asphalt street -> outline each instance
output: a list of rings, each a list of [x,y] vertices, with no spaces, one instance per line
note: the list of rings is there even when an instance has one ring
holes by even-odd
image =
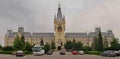
[[[66,53],[66,55],[59,55],[59,52],[54,52],[53,55],[47,55],[39,56],[27,55],[23,57],[17,57],[14,55],[6,55],[0,54],[0,59],[120,59],[120,57],[105,57],[94,55],[73,55],[70,53]]]

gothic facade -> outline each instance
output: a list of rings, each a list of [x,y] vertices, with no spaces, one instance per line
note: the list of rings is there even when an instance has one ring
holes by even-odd
[[[53,42],[54,40],[56,47],[61,46],[63,46],[66,42],[67,41],[73,41],[73,39],[77,42],[81,41],[80,42],[84,45],[82,46],[92,46],[93,40],[93,39],[101,29],[100,28],[96,28],[95,31],[96,32],[84,33],[78,33],[80,32],[76,33],[66,33],[65,30],[66,26],[65,28],[66,23],[65,18],[66,17],[62,14],[61,7],[59,4],[58,9],[57,15],[55,15],[54,20],[54,33],[35,33],[25,32],[23,27],[18,27],[18,32],[13,32],[12,30],[8,30],[6,34],[5,35],[5,41],[4,39],[5,43],[5,46],[9,46],[13,45],[14,39],[15,41],[16,35],[17,35],[21,36],[22,34],[25,38],[25,41],[31,43],[31,44],[40,45],[40,42],[42,38],[44,42],[45,45],[47,43],[50,44],[52,40]],[[113,36],[114,38],[114,35],[112,31],[113,30],[109,30],[106,32],[102,32],[103,39],[106,39],[102,41],[107,41],[109,46],[110,46],[110,41],[111,43]]]

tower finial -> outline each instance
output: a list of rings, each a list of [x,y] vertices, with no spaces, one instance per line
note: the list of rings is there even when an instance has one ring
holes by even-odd
[[[58,6],[60,9],[61,5],[61,1],[60,3],[61,0],[59,0],[58,2]]]

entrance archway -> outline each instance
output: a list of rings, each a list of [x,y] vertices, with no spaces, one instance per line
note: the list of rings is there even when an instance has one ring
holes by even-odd
[[[57,50],[61,50],[61,46],[59,46],[58,45]]]

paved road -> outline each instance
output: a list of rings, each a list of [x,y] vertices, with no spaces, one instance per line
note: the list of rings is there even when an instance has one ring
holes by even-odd
[[[28,55],[24,57],[17,57],[13,55],[1,55],[0,53],[0,59],[120,59],[120,57],[110,57],[112,58],[108,57],[105,57],[93,55],[73,55],[70,53],[65,54],[67,55],[59,55],[59,53],[58,52],[54,52],[54,54],[52,55],[48,55],[38,56]]]

